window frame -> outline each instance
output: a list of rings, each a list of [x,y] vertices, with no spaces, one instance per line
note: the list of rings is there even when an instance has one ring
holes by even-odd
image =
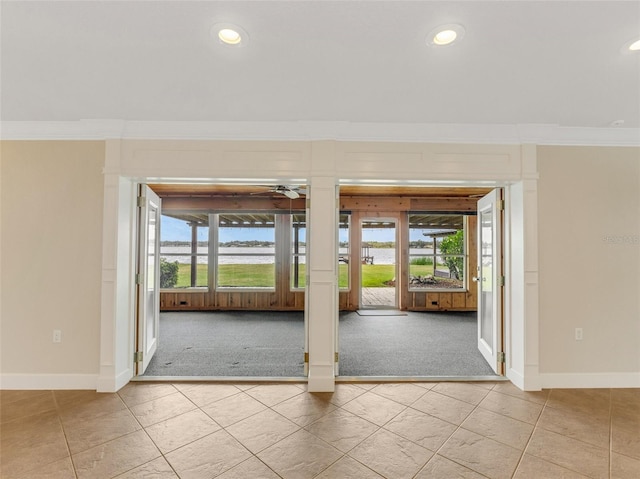
[[[406,276],[407,288],[410,293],[417,293],[422,292],[426,293],[439,292],[446,292],[457,293],[469,291],[468,270],[469,253],[468,250],[468,217],[472,215],[468,213],[444,212],[424,212],[409,211],[407,214],[407,229],[408,234]],[[437,247],[430,253],[423,254],[411,253],[411,215],[426,215],[449,216],[460,216],[462,219],[462,228],[456,231],[463,231],[463,252],[460,254],[445,254]],[[463,261],[463,272],[462,285],[456,288],[434,287],[425,286],[419,287],[411,283],[411,274],[412,258],[430,257],[437,272],[438,258],[451,257],[461,258]]]

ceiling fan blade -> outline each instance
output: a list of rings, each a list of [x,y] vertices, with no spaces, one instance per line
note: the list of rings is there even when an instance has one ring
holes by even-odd
[[[295,199],[299,198],[300,195],[295,191],[290,189],[287,189],[280,192],[290,199]]]

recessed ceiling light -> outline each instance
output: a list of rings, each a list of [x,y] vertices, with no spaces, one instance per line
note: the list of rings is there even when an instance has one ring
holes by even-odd
[[[630,40],[625,43],[624,44],[621,49],[621,53],[624,54],[635,53],[640,52],[640,39],[636,38]]]
[[[246,45],[248,38],[248,34],[239,26],[227,23],[219,23],[212,26],[211,33],[221,44],[231,46],[239,46]]]
[[[446,25],[442,25],[432,30],[427,37],[427,44],[434,46],[445,46],[453,44],[455,42],[459,42],[464,36],[465,30],[460,24],[448,24]]]

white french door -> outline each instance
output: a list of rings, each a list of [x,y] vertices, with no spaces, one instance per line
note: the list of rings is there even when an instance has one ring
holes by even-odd
[[[136,299],[137,307],[136,348],[135,362],[137,375],[143,374],[157,349],[159,332],[160,276],[159,246],[160,234],[161,200],[147,185],[141,185],[139,193],[138,226],[139,235],[138,240],[138,253],[136,281],[137,285]]]
[[[503,362],[504,364],[502,329],[502,290],[503,286],[502,265],[502,206],[501,189],[495,189],[478,201],[477,209],[478,213],[478,260],[477,275],[472,279],[477,282],[478,290],[478,348],[485,359],[497,374],[503,374]]]

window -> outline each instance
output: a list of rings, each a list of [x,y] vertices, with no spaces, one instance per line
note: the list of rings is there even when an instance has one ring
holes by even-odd
[[[246,288],[275,289],[275,218],[274,214],[252,213],[242,213],[240,214],[223,214],[213,215],[217,217],[216,280],[216,288]]]
[[[208,238],[209,232],[208,215],[203,214],[171,212],[162,214],[161,218],[160,239],[160,261],[161,273],[160,284],[161,288],[169,289],[202,288],[208,286]]]
[[[293,290],[305,288],[306,282],[306,214],[291,214],[291,238],[292,242],[291,251],[291,273],[290,277],[291,287]]]
[[[409,290],[416,291],[430,289],[465,289],[466,242],[465,227],[466,223],[464,215],[437,214],[432,213],[428,214],[410,213],[409,218]]]
[[[339,278],[339,288],[343,290],[348,290],[350,286],[349,282],[350,276],[349,271],[349,266],[351,262],[350,237],[350,227],[351,215],[347,213],[341,213],[339,216],[339,260],[338,266]]]

